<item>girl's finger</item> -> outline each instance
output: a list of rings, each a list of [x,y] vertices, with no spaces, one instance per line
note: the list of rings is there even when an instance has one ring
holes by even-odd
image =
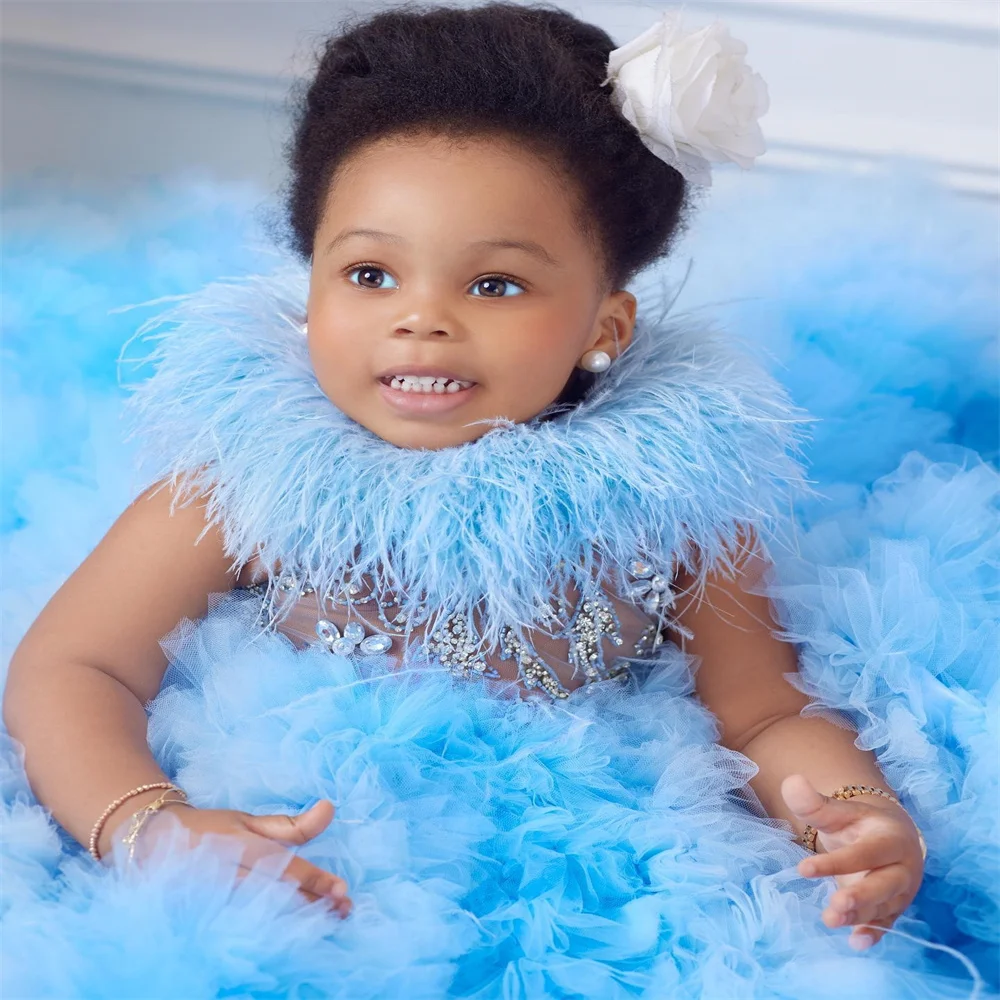
[[[891,865],[899,861],[901,853],[898,838],[891,836],[869,835],[855,842],[825,853],[812,855],[801,860],[797,867],[798,872],[805,877],[818,877],[836,875],[846,875]]]
[[[832,833],[843,829],[858,818],[860,809],[859,804],[850,800],[835,799],[819,792],[804,775],[794,774],[786,777],[781,785],[781,794],[787,806],[798,818],[824,832]]]
[[[314,898],[329,897],[337,906],[348,901],[346,884],[343,879],[321,869],[297,855],[289,863],[281,877],[297,882],[303,893]]]
[[[254,833],[283,844],[299,846],[304,844],[318,835],[329,825],[333,818],[335,808],[329,800],[321,799],[307,810],[295,815],[277,814],[259,815],[245,814],[244,821],[246,827]]]
[[[299,890],[311,903],[323,897],[310,889],[305,887],[299,883]],[[238,866],[237,877],[238,881],[244,879],[254,868],[240,862]],[[289,881],[299,881],[292,876],[288,875],[288,869],[290,865],[286,867],[285,872],[281,877]]]
[[[912,894],[908,892],[904,892],[886,901],[878,907],[877,914],[876,912],[874,920],[888,920],[893,923],[905,910],[911,900]]]
[[[901,893],[872,906],[840,911],[828,907],[822,914],[823,923],[832,928],[878,922],[888,918],[893,920],[906,909],[910,899],[910,893]]]
[[[342,918],[348,916],[352,908],[352,903],[346,894],[347,886],[343,879],[322,870],[301,858],[291,854],[291,859],[282,872],[281,879],[296,883],[299,892],[311,903],[325,898]],[[266,855],[259,852],[254,852],[252,845],[245,853],[237,868],[237,882],[241,881],[253,870],[254,864],[252,859],[256,853],[257,860]],[[280,849],[272,845],[273,849],[265,854],[279,853]],[[244,863],[250,859],[251,864]]]
[[[896,913],[888,917],[865,922],[865,926],[859,926],[852,928],[852,932],[848,939],[849,946],[857,950],[866,950],[881,940],[885,933],[881,928],[889,928],[900,913]]]
[[[869,920],[883,915],[888,902],[895,902],[908,888],[911,882],[910,873],[904,865],[896,863],[874,870],[859,880],[841,888],[830,898],[829,907],[833,922],[827,921],[829,927]]]

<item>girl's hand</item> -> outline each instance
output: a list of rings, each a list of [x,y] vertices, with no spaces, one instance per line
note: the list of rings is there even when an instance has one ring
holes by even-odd
[[[151,852],[153,845],[166,826],[160,814],[168,812],[194,835],[191,843],[197,843],[206,833],[221,834],[237,838],[244,845],[239,878],[262,856],[277,853],[288,853],[291,859],[282,874],[281,878],[297,883],[300,891],[310,902],[327,897],[331,909],[336,910],[345,919],[352,907],[344,880],[278,846],[282,844],[297,845],[305,844],[326,829],[332,819],[335,807],[327,800],[321,800],[298,815],[271,814],[259,816],[236,810],[220,809],[201,809],[180,802],[166,805],[148,818],[137,839],[134,861],[140,864]],[[127,828],[127,821],[114,832],[117,839]]]
[[[798,865],[799,874],[808,877],[835,876],[840,887],[821,916],[827,926],[873,924],[888,928],[912,901],[922,881],[923,861],[918,831],[907,812],[889,800],[868,795],[845,800],[836,799],[820,794],[803,774],[785,777],[780,790],[787,806],[797,817],[818,830],[817,843],[822,845],[826,852],[805,858]],[[880,940],[885,931],[854,926],[849,941],[852,947],[862,951]]]

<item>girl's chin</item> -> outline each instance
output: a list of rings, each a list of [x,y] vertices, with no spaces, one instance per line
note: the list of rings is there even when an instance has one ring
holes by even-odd
[[[401,448],[413,450],[440,450],[465,444],[480,438],[491,429],[488,425],[464,426],[436,426],[425,424],[417,425],[410,423],[402,426],[383,427],[374,431],[387,442]]]

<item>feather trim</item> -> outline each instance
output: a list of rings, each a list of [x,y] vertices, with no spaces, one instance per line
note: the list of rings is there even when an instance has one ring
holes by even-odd
[[[496,649],[503,624],[520,631],[538,624],[538,608],[571,584],[585,591],[600,567],[625,567],[636,557],[665,572],[675,558],[702,577],[710,567],[727,564],[741,525],[752,524],[763,533],[787,510],[789,490],[803,483],[795,457],[804,418],[769,375],[697,320],[651,316],[641,306],[634,341],[581,404],[551,419],[499,425],[474,441],[441,450],[404,449],[385,441],[335,408],[314,377],[302,331],[309,272],[294,263],[268,275],[221,280],[185,297],[141,326],[133,339],[150,343],[155,373],[136,387],[127,404],[150,481],[169,481],[182,505],[205,494],[208,521],[219,526],[234,569],[258,556],[274,575],[279,566],[306,574],[321,594],[368,575],[380,590],[392,591],[411,615],[421,606],[462,612],[480,622],[483,646]]]

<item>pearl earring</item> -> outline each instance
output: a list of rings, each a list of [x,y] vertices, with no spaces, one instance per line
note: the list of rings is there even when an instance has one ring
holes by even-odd
[[[598,350],[590,350],[582,356],[580,364],[585,370],[596,373],[600,373],[605,371],[610,367],[612,360],[609,354],[604,351]]]
[[[301,325],[300,329],[303,334],[306,335],[308,334],[308,324],[309,323],[305,322]]]

